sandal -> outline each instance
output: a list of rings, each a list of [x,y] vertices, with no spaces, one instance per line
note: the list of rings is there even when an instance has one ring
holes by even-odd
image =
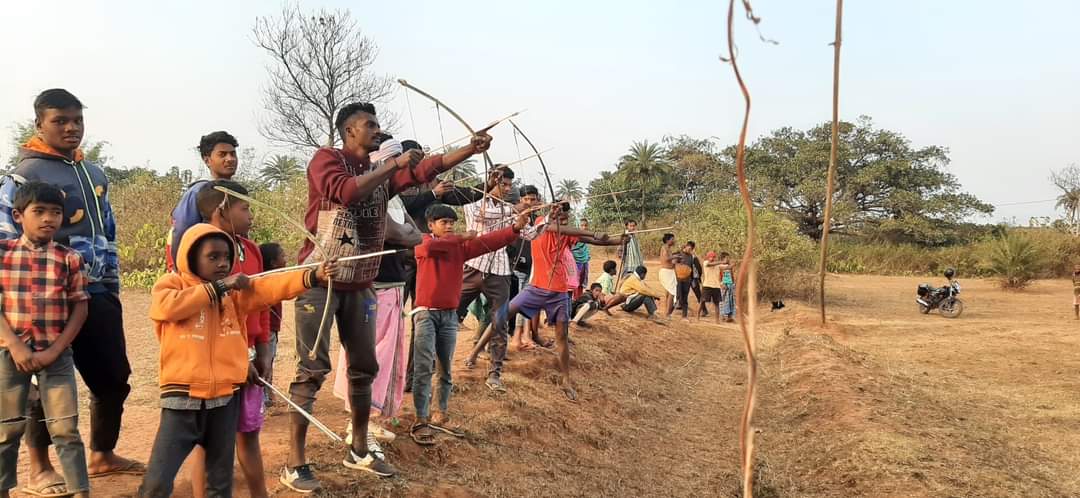
[[[113,475],[144,475],[147,471],[146,465],[142,463],[132,460],[128,460],[120,466],[103,472],[92,473],[87,476],[90,478],[95,478]]]
[[[435,444],[435,434],[431,425],[423,422],[419,422],[412,427],[410,431],[412,438],[416,444],[423,446],[430,446]]]
[[[475,368],[476,364],[476,360],[468,358],[467,357],[464,361],[464,365],[466,369],[471,369]]]
[[[455,437],[462,438],[465,436],[464,431],[457,427],[451,427],[449,417],[442,412],[435,412],[435,413],[428,425],[433,429]]]
[[[71,496],[73,494],[68,492],[65,481],[62,479],[58,480],[58,481],[44,484],[36,488],[32,488],[28,486],[23,488],[21,492],[28,495],[38,497],[55,498]]]
[[[505,386],[500,377],[492,375],[487,378],[485,384],[491,391],[501,393],[505,393],[507,390]]]

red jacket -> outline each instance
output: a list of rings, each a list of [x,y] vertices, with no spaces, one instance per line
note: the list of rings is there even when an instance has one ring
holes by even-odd
[[[430,234],[425,234],[422,243],[415,248],[417,267],[415,306],[442,310],[457,309],[460,300],[463,277],[463,269],[465,261],[502,248],[514,241],[518,235],[512,226],[468,240],[463,240],[455,235],[436,238]]]
[[[237,255],[236,262],[233,266],[233,274],[242,273],[249,276],[262,272],[264,268],[260,251],[258,245],[249,239],[238,236],[234,236],[240,247]],[[269,309],[264,309],[247,314],[245,318],[248,343],[249,347],[258,344],[263,344],[269,342],[270,320],[270,314]]]
[[[309,232],[319,237],[318,228],[319,210],[331,210],[341,206],[350,206],[361,214],[355,229],[357,240],[347,242],[358,246],[361,253],[382,251],[385,232],[386,203],[394,194],[410,187],[431,181],[446,169],[441,155],[427,157],[412,169],[402,169],[395,172],[384,185],[380,186],[367,198],[361,196],[354,178],[359,175],[368,174],[372,166],[368,158],[361,159],[348,151],[330,148],[320,148],[308,164],[307,175],[309,189],[305,225]],[[358,281],[344,282],[334,281],[334,289],[355,290],[370,287],[375,272],[360,272],[371,273],[371,278],[363,278]],[[299,254],[299,262],[304,263],[315,247],[310,241],[305,241]],[[372,258],[359,263],[364,268],[377,270],[381,258]]]

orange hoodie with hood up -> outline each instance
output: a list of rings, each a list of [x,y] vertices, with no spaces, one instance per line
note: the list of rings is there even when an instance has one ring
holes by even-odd
[[[152,289],[150,313],[160,345],[159,361],[160,365],[159,383],[162,397],[185,395],[197,399],[212,399],[229,395],[246,382],[249,364],[247,339],[244,318],[250,313],[293,298],[307,290],[308,271],[287,272],[253,279],[251,289],[229,292],[219,298],[211,283],[196,276],[189,263],[189,253],[198,240],[216,233],[226,235],[222,230],[205,223],[195,225],[186,231],[181,240],[177,260],[178,273],[168,273],[159,278]]]

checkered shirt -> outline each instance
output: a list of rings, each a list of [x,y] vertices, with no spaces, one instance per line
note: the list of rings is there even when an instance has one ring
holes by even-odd
[[[513,218],[513,208],[486,197],[479,201],[463,206],[466,230],[475,232],[479,235],[487,234],[510,226],[505,220]],[[511,275],[508,254],[502,250],[496,250],[471,259],[465,262],[466,266],[484,273],[507,276]]]
[[[15,335],[36,351],[43,351],[61,334],[74,303],[90,300],[86,289],[87,279],[82,270],[82,257],[74,250],[54,242],[37,247],[24,236],[17,239],[0,240],[0,309]]]

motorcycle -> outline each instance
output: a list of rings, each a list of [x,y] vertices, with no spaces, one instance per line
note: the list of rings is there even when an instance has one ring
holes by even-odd
[[[947,318],[955,318],[961,315],[964,308],[964,302],[956,297],[960,292],[961,288],[958,282],[950,279],[948,285],[944,287],[936,288],[929,284],[923,283],[918,286],[916,302],[917,302],[921,313],[926,314],[935,309],[940,309],[941,315]]]

